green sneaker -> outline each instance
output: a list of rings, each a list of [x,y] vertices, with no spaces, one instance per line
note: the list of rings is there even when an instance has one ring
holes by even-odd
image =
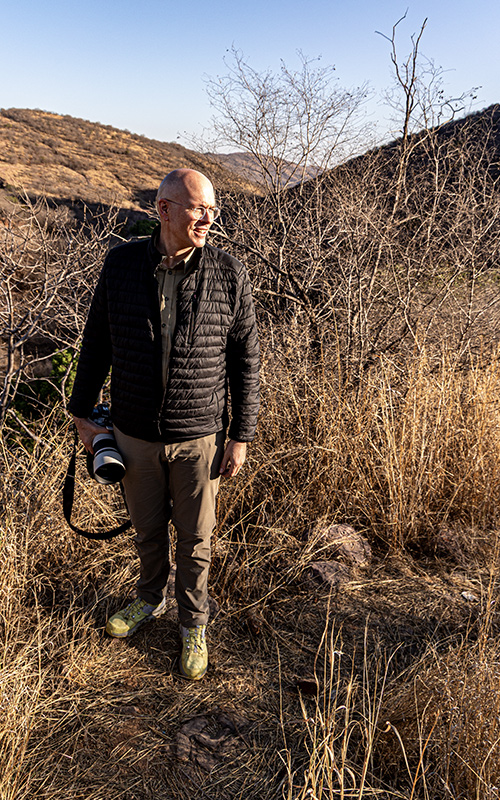
[[[159,616],[164,613],[166,605],[165,597],[157,606],[149,604],[141,598],[138,598],[123,609],[112,616],[108,621],[106,625],[106,631],[109,635],[117,638],[121,638],[129,636],[136,632],[139,627],[146,621]]]
[[[191,680],[199,680],[206,674],[208,663],[208,654],[205,635],[206,633],[206,625],[200,625],[192,628],[185,628],[181,625],[182,652],[179,662],[179,669],[182,676]]]

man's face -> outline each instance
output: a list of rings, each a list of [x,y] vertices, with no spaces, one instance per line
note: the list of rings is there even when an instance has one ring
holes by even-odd
[[[166,240],[171,254],[184,251],[193,247],[202,247],[205,243],[206,237],[213,221],[213,217],[206,212],[201,219],[197,219],[193,209],[198,208],[213,208],[215,204],[214,190],[209,180],[201,176],[191,180],[173,192],[169,198],[163,198],[159,200],[159,208],[162,225],[165,229]]]

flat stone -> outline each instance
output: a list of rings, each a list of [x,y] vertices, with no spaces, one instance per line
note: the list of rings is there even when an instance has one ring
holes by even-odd
[[[208,718],[201,716],[190,720],[182,726],[177,734],[177,758],[181,761],[189,761],[191,756],[192,742],[194,735],[201,732],[208,724]]]
[[[365,568],[369,566],[372,556],[372,552],[371,547],[367,539],[350,526],[346,524],[337,524],[327,525],[323,524],[315,527],[310,537],[318,541],[318,545],[327,545],[338,558],[343,562],[351,566],[359,568]]]
[[[199,716],[185,722],[181,727],[176,736],[176,754],[179,761],[190,764],[196,764],[206,772],[210,772],[231,757],[241,756],[246,748],[246,741],[244,735],[244,729],[249,725],[246,719],[230,711],[231,712],[220,712],[211,716]]]

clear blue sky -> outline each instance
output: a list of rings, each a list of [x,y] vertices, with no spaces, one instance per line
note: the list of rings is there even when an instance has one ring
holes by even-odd
[[[32,0],[3,0],[1,12],[0,83],[0,106],[38,108],[109,124],[161,140],[173,141],[186,132],[197,135],[211,116],[203,77],[227,73],[223,58],[234,44],[255,69],[278,69],[281,58],[291,67],[297,66],[297,49],[310,57],[321,56],[321,65],[334,64],[340,83],[347,88],[369,81],[377,96],[391,84],[390,46],[375,30],[390,34],[393,24],[408,10],[407,18],[399,28],[400,52],[409,52],[411,34],[418,32],[425,17],[429,18],[421,47],[422,52],[445,70],[448,92],[456,94],[479,85],[477,109],[500,101],[500,60],[499,56],[500,4],[491,0],[417,0],[408,4],[394,0],[255,0],[251,2],[182,0],[121,0],[88,0],[84,3],[50,0],[43,3]],[[388,115],[378,99],[370,105],[370,112],[379,120],[381,135],[389,129]]]

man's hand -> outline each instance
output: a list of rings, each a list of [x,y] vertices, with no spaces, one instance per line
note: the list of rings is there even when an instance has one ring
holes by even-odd
[[[80,438],[88,452],[93,453],[92,443],[95,436],[106,431],[107,429],[94,423],[87,418],[80,418],[73,416],[73,421],[78,431]]]
[[[234,477],[240,470],[245,460],[247,446],[246,442],[238,442],[233,440],[229,440],[226,446],[221,465],[220,470],[221,477],[226,478]]]

